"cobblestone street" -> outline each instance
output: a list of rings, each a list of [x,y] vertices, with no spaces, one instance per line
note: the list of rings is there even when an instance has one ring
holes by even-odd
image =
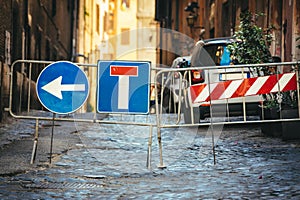
[[[300,199],[300,141],[283,141],[277,138],[272,138],[262,135],[259,125],[237,125],[224,127],[215,147],[216,157],[216,166],[214,162],[211,143],[204,141],[208,131],[208,127],[192,128],[162,129],[163,158],[166,169],[158,169],[159,159],[156,130],[153,131],[151,169],[146,168],[149,127],[126,125],[92,124],[84,123],[56,122],[54,134],[53,158],[52,164],[48,164],[51,127],[45,123],[41,125],[37,159],[34,165],[29,165],[32,147],[32,137],[22,137],[8,144],[2,144],[1,154],[0,199],[7,199]],[[8,173],[7,166],[15,169]],[[29,127],[27,132],[33,131],[35,127]],[[10,131],[7,126],[5,131]]]

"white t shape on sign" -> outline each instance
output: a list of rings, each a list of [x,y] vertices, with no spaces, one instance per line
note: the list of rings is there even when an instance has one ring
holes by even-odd
[[[110,68],[110,76],[117,76],[119,77],[118,86],[118,109],[128,109],[129,101],[129,81],[130,77],[138,77],[138,67],[136,66],[123,66],[111,65]]]

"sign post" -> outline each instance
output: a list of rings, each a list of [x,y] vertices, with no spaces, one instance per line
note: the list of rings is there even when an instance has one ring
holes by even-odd
[[[60,61],[51,64],[46,67],[40,74],[37,80],[36,89],[37,95],[42,105],[46,108],[53,113],[52,126],[51,138],[50,147],[50,156],[49,161],[51,165],[52,158],[53,137],[54,127],[54,120],[56,114],[66,114],[74,112],[80,108],[85,102],[88,96],[89,92],[89,88],[88,79],[85,73],[76,65],[70,62],[64,61]],[[34,143],[31,162],[32,164],[36,154],[37,141],[38,139],[36,136]]]

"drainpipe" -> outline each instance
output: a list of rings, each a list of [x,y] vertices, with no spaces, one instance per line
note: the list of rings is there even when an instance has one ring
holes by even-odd
[[[176,15],[175,22],[175,30],[178,31],[179,29],[179,0],[176,0],[176,12],[175,17]]]
[[[230,23],[232,23],[231,30],[231,35],[234,35],[235,31],[236,17],[236,2],[237,1],[233,0],[232,5],[232,13],[231,14],[232,18],[232,22]]]
[[[21,59],[24,60],[25,60],[25,51],[26,47],[25,42],[25,31],[26,30],[22,29],[22,55]],[[21,73],[25,75],[25,67],[24,63],[22,63],[21,68]]]
[[[269,28],[270,20],[270,15],[269,17],[270,13],[270,0],[268,0],[267,5],[267,28]]]
[[[159,52],[159,63],[162,64],[163,59],[162,58],[163,54],[162,51],[163,43],[162,45],[163,35],[162,37],[163,33],[163,21],[160,21],[160,34],[159,35],[160,39],[159,43],[160,47]]]
[[[73,17],[72,24],[73,31],[72,34],[72,42],[71,40],[72,47],[72,51],[71,60],[72,62],[76,61],[74,60],[76,56],[75,53],[76,55],[77,42],[76,44],[77,39],[77,35],[78,19],[78,0],[75,0],[74,2],[73,13],[72,19]]]

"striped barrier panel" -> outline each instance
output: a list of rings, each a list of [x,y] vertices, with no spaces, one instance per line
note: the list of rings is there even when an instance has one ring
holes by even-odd
[[[190,86],[189,90],[189,94],[192,103],[207,102],[211,100],[217,100],[233,98],[265,94],[295,90],[297,89],[297,82],[295,73],[286,73],[282,74],[279,74],[267,76],[257,77],[237,80],[233,80],[221,82],[211,83],[210,85],[206,84],[198,84]]]

